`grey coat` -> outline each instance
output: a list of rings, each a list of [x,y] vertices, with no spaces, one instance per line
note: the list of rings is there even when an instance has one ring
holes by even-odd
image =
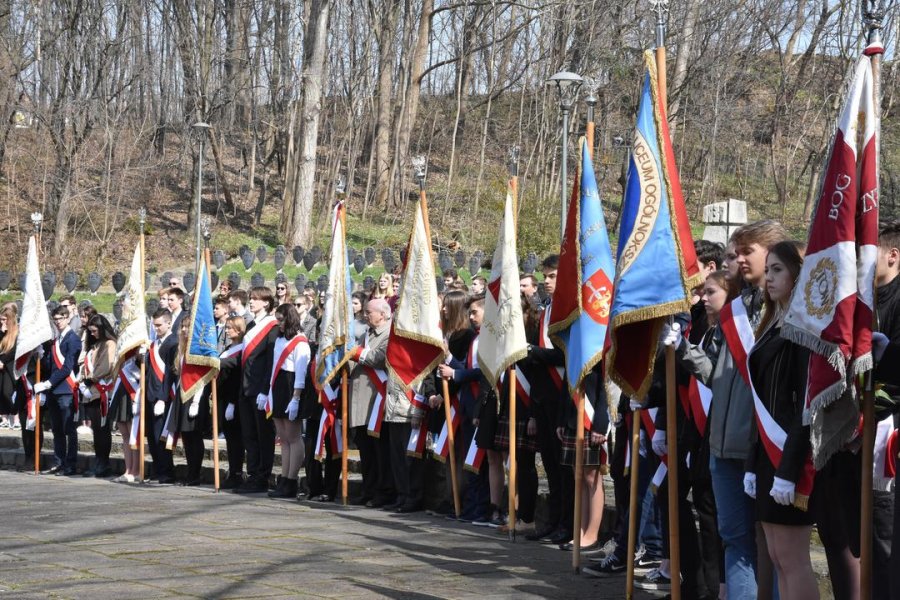
[[[366,426],[367,422],[377,391],[365,369],[366,366],[379,370],[385,370],[386,349],[390,330],[390,322],[387,322],[366,339],[366,331],[357,340],[359,345],[366,348],[365,354],[358,362],[350,361],[349,390],[350,401],[348,409],[349,419],[348,427]]]
[[[719,338],[719,354],[712,360],[701,347],[689,344],[682,344],[676,353],[679,362],[713,391],[709,419],[709,441],[711,454],[717,458],[745,460],[751,448],[752,426],[755,418],[753,397],[751,391],[741,376],[731,352],[722,338],[721,328],[712,334]],[[753,290],[747,290],[741,294],[754,330],[761,317],[761,294]]]

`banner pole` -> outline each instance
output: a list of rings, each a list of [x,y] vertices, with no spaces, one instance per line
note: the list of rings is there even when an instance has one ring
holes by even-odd
[[[342,499],[344,507],[349,504],[349,483],[348,479],[349,465],[349,453],[347,436],[348,434],[348,384],[347,367],[341,368],[341,420],[342,448],[341,458],[342,480]]]
[[[680,573],[680,537],[678,511],[678,468],[679,464],[677,450],[676,382],[675,377],[675,360],[674,347],[667,345],[665,358],[666,372],[666,411],[668,468],[667,472],[668,482],[669,541],[670,569],[672,576],[671,594],[673,600],[680,600],[681,596]],[[670,316],[669,321],[673,321]]]
[[[585,407],[585,397],[583,389],[578,389],[578,400],[575,445],[574,488],[573,542],[573,567],[576,573],[580,573],[581,563],[581,555],[580,550],[582,535],[583,488],[585,435],[584,421]]]
[[[41,434],[42,429],[41,424],[41,408],[39,399],[37,394],[33,394],[35,421],[34,444],[34,467],[36,475],[40,473]],[[39,383],[41,379],[41,360],[39,357],[36,363],[35,378],[35,384]]]
[[[638,491],[640,436],[640,421],[641,409],[635,409],[632,414],[631,447],[630,486],[628,530],[626,565],[626,599],[631,600],[634,596],[634,557],[637,534]]]
[[[220,488],[220,479],[219,438],[218,415],[217,377],[212,379],[211,384],[211,408],[213,435],[213,453],[214,475],[214,488],[217,493]],[[210,265],[210,251],[207,244],[204,252],[207,280],[212,291]]]
[[[139,404],[139,433],[137,442],[139,446],[139,481],[143,483],[145,479],[145,430],[146,424],[145,415],[146,409],[146,362],[149,358],[146,354],[140,362],[140,381]],[[142,290],[146,281],[145,274],[145,247],[144,224],[144,213],[142,208],[140,219],[141,226],[140,237],[140,266],[141,286]],[[125,447],[129,446],[126,442]],[[145,297],[140,300],[144,301]]]
[[[508,371],[509,395],[509,474],[508,497],[508,540],[515,543],[516,535],[515,529],[516,519],[517,475],[517,443],[516,414],[517,410],[516,387],[516,373],[514,365]]]
[[[442,390],[444,401],[444,405],[445,417],[448,428],[448,454],[451,479],[451,486],[453,498],[455,514],[458,518],[461,514],[461,505],[459,491],[458,476],[456,466],[456,459],[455,436],[454,428],[452,423],[450,401],[449,387],[447,379],[442,379]]]

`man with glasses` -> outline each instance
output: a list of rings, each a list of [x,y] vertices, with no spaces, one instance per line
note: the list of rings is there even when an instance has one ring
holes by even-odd
[[[58,474],[69,476],[76,474],[77,452],[78,448],[76,422],[78,408],[77,401],[78,386],[75,374],[78,358],[81,351],[81,340],[71,329],[69,308],[60,305],[52,311],[53,322],[58,332],[57,340],[46,344],[47,349],[42,360],[43,365],[50,378],[35,384],[33,390],[38,395],[41,406],[48,406],[54,440],[54,450],[55,464],[43,473],[48,474]]]

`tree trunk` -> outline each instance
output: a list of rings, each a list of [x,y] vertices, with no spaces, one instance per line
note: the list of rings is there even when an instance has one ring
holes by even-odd
[[[394,0],[388,0],[383,8],[383,14],[377,35],[379,48],[378,106],[376,120],[375,159],[374,163],[375,177],[375,196],[376,206],[387,208],[389,204],[389,196],[391,162],[390,149],[392,97],[392,82],[394,70],[394,35],[401,2]]]
[[[300,111],[300,132],[295,164],[295,187],[293,197],[285,196],[284,201],[292,204],[290,222],[285,224],[287,228],[284,242],[286,246],[307,245],[310,240],[310,224],[315,193],[315,172],[318,135],[321,107],[322,83],[324,79],[325,58],[327,49],[329,14],[332,0],[311,0],[304,40],[303,96]]]

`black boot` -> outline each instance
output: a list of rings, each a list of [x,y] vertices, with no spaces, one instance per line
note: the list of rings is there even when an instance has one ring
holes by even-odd
[[[284,494],[286,483],[287,482],[286,478],[279,477],[275,488],[267,493],[270,498],[280,498],[285,497]]]

